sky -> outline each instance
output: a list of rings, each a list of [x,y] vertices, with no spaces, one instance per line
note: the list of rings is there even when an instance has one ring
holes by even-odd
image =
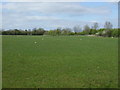
[[[3,2],[118,2],[120,0],[0,0]]]
[[[4,2],[0,3],[0,8],[2,8],[2,12],[1,10],[0,13],[2,13],[2,22],[0,22],[0,28],[7,29],[26,29],[39,28],[43,28],[47,30],[54,29],[59,27],[64,28],[72,28],[77,25],[81,26],[82,27],[87,24],[91,27],[95,22],[98,22],[100,28],[102,28],[103,27],[105,22],[108,21],[109,21],[114,25],[112,26],[116,28],[118,25],[118,3],[116,2],[31,2],[33,1],[29,2],[23,2],[19,0],[17,0],[21,2],[9,2],[9,0],[5,0]],[[15,0],[10,0],[13,1]]]

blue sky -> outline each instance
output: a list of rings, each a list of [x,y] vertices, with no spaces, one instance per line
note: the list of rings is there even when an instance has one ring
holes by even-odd
[[[39,3],[29,2],[3,2],[2,5],[2,27],[4,29],[16,29],[14,28],[21,29],[28,29],[37,28],[41,27],[47,29],[47,30],[54,29],[58,27],[67,28],[67,27],[72,28],[76,25],[80,25],[82,27],[86,24],[88,24],[90,27],[94,24],[92,23],[98,22],[100,27],[103,27],[105,22],[105,21],[109,21],[114,25],[112,26],[117,27],[118,25],[118,10],[117,1],[116,3],[110,2],[56,2],[58,3],[52,2]]]

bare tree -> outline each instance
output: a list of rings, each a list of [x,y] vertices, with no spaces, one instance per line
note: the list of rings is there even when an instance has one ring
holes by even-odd
[[[93,29],[97,30],[99,26],[97,22],[95,22],[93,26]]]
[[[111,22],[107,21],[106,20],[104,27],[106,29],[103,33],[103,36],[108,36],[109,38],[112,34],[112,31],[111,30],[113,26]]]
[[[71,32],[72,32],[71,28],[64,28],[63,30],[62,28],[61,34],[67,35]]]
[[[111,22],[107,21],[106,20],[104,27],[107,31],[108,30],[112,29],[113,26]]]
[[[84,30],[88,35],[90,31],[90,27],[87,25],[84,26]]]
[[[82,31],[81,27],[78,25],[77,25],[73,27],[74,32],[77,33]]]

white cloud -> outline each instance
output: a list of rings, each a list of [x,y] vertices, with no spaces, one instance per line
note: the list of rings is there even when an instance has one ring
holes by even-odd
[[[2,3],[0,3],[0,29],[2,29]]]
[[[26,16],[25,18],[28,20],[59,20],[59,18],[51,16]]]
[[[16,13],[24,13],[35,12],[47,14],[62,14],[77,15],[82,15],[87,13],[90,14],[105,14],[110,12],[108,8],[104,7],[101,7],[91,8],[83,6],[71,4],[69,3],[26,3],[28,4],[24,3],[8,3],[3,5],[3,9],[11,10]]]
[[[118,2],[120,0],[2,0],[2,2]]]
[[[58,26],[61,27],[73,27],[75,25],[80,23],[82,25],[87,24],[91,25],[93,22],[93,20],[87,21],[89,22],[77,20],[72,20],[68,19],[68,16],[72,15],[72,17],[70,18],[78,17],[86,15],[101,15],[99,16],[109,15],[110,13],[110,11],[108,7],[99,7],[93,8],[76,4],[75,5],[72,3],[6,3],[4,4],[3,5],[3,23],[3,27],[6,28],[27,28],[25,27],[30,28],[38,27],[49,28],[57,28]],[[65,17],[60,17],[63,16]]]

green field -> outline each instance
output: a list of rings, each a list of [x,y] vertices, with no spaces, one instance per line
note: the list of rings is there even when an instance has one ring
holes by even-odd
[[[3,48],[3,59],[2,63],[3,67],[3,73],[2,83],[3,88],[37,88],[90,88],[106,88],[104,87],[110,88],[114,88],[118,86],[118,39],[116,38],[94,37],[86,36],[3,36],[3,44],[2,42]]]

